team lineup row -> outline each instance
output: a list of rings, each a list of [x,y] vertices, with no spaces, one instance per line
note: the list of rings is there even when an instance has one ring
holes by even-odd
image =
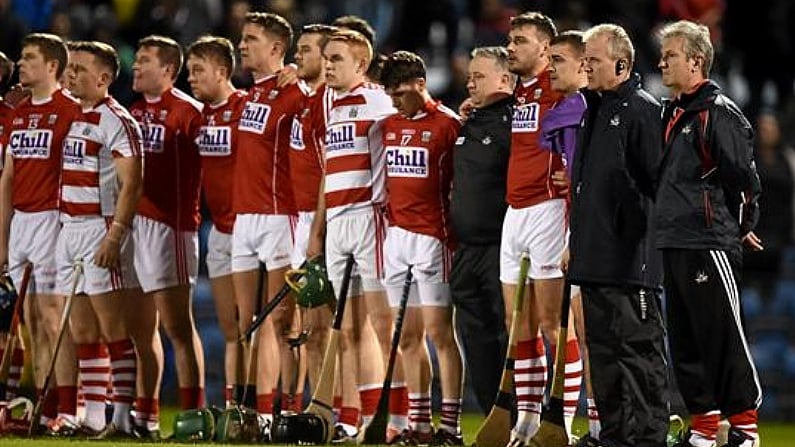
[[[153,436],[159,430],[159,389],[163,366],[159,323],[174,345],[182,409],[204,407],[204,355],[191,312],[190,288],[197,274],[200,190],[212,217],[207,263],[225,346],[226,401],[257,409],[264,438],[269,438],[277,392],[283,410],[300,411],[305,379],[313,388],[318,383],[332,317],[325,305],[298,313],[292,297],[282,302],[250,341],[238,342],[262,302],[282,290],[286,271],[322,254],[334,290],[341,290],[349,256],[356,265],[348,306],[341,321],[336,441],[358,442],[375,415],[392,343],[393,315],[405,293],[408,301],[390,392],[389,422],[383,439],[398,445],[461,445],[460,418],[464,363],[453,325],[453,307],[471,296],[495,318],[480,315],[488,332],[480,343],[462,336],[469,367],[492,377],[475,385],[481,405],[489,409],[494,402],[509,326],[517,423],[499,442],[515,447],[533,444],[539,430],[548,369],[544,341],[560,349],[565,375],[562,403],[568,440],[586,365],[590,426],[584,445],[664,445],[667,428],[667,387],[659,299],[665,265],[666,292],[676,300],[693,293],[688,276],[698,271],[718,301],[726,293],[735,317],[711,328],[707,339],[726,333],[748,352],[736,310],[736,255],[741,240],[762,249],[752,230],[757,187],[742,116],[708,79],[712,51],[707,28],[687,22],[670,25],[663,37],[662,79],[678,96],[662,123],[659,103],[644,92],[631,70],[635,52],[624,30],[611,24],[559,35],[551,19],[537,12],[512,18],[507,48],[490,47],[473,50],[463,120],[428,94],[423,60],[400,50],[375,63],[369,30],[356,20],[304,27],[296,42],[295,67],[283,65],[294,36],[289,22],[272,13],[249,13],[238,46],[243,66],[256,81],[246,93],[231,85],[236,49],[225,37],[204,36],[187,48],[186,65],[193,98],[173,87],[184,58],[179,44],[164,36],[142,38],[133,68],[133,89],[143,97],[126,110],[106,93],[120,68],[114,48],[99,42],[64,42],[52,35],[34,34],[24,39],[18,78],[31,94],[2,109],[0,137],[5,153],[0,188],[0,257],[17,285],[28,262],[33,265],[27,310],[33,338],[34,376],[39,389],[48,381],[45,366],[57,351],[53,393],[45,393],[41,424],[54,434]],[[721,367],[710,346],[686,347],[698,335],[684,323],[675,330],[674,366],[692,421],[689,445],[713,445],[721,412],[733,426],[730,442],[747,446],[756,441],[756,395],[746,382],[727,395],[726,387],[739,374],[759,391],[752,360],[731,347],[731,369]],[[711,239],[680,223],[681,205],[666,197],[672,188],[689,195],[689,179],[665,177],[688,161],[663,156],[669,145],[698,145],[701,191]],[[431,427],[431,370],[425,335],[437,349],[442,397],[440,425]],[[560,329],[564,270],[584,295],[573,303],[577,331]],[[64,297],[77,294],[71,307],[69,341],[56,349]],[[687,102],[710,89],[707,106],[719,108],[706,118]],[[298,359],[289,343],[302,331],[310,333]],[[77,383],[85,402],[85,416],[77,420]],[[113,417],[105,421],[107,389],[112,389]],[[651,208],[668,205],[665,226]],[[481,277],[489,286],[463,284],[466,277]],[[487,362],[475,355],[494,345]],[[693,375],[691,365],[700,365],[708,371]],[[486,268],[465,264],[480,257]],[[526,300],[521,286],[531,278]]]

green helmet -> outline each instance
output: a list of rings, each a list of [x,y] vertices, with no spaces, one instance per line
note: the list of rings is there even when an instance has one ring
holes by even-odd
[[[184,442],[206,441],[213,439],[215,428],[214,418],[212,412],[208,409],[204,408],[202,409],[195,409],[183,411],[177,415],[174,421],[173,433],[176,440]]]
[[[302,269],[289,270],[285,275],[286,281],[295,292],[297,296],[297,302],[301,307],[314,308],[333,301],[334,297],[334,293],[330,282],[328,276],[324,261],[322,257],[318,257],[307,261]]]

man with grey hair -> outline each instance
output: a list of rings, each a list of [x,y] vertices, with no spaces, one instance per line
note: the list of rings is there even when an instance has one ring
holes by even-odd
[[[472,385],[480,407],[485,413],[490,410],[497,395],[507,340],[499,274],[499,252],[502,222],[507,208],[505,200],[508,162],[511,140],[512,94],[516,77],[509,71],[507,50],[501,47],[482,47],[472,50],[468,71],[467,87],[473,108],[461,129],[455,146],[453,184],[451,199],[451,217],[458,244],[453,259],[450,283],[456,318],[457,329],[463,345]]]
[[[666,26],[661,31],[662,45],[659,66],[664,84],[671,90],[673,100],[665,105],[663,114],[664,150],[656,192],[656,247],[662,250],[670,347],[677,383],[691,417],[690,433],[682,442],[683,446],[714,447],[721,413],[727,418],[731,426],[727,445],[733,447],[751,447],[758,441],[757,412],[762,396],[759,380],[743,329],[739,290],[743,244],[752,250],[762,250],[761,241],[753,232],[758,216],[757,199],[761,190],[753,156],[753,133],[751,125],[737,105],[723,94],[718,85],[708,79],[714,52],[707,27],[688,21],[680,21]]]
[[[651,242],[653,179],[661,153],[660,104],[641,87],[640,77],[632,72],[634,48],[625,30],[617,25],[603,24],[589,29],[584,36],[588,86],[585,92],[587,107],[578,136],[572,172],[570,222],[570,260],[564,262],[570,282],[581,287],[593,387],[601,425],[598,444],[606,446],[665,447],[668,422],[668,396],[663,324],[660,313],[661,257]]]

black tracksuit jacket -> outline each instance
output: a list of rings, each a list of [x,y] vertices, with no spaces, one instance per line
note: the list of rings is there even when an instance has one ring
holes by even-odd
[[[460,130],[454,153],[454,176],[451,197],[451,212],[453,228],[458,242],[467,245],[479,245],[500,244],[503,219],[507,209],[506,196],[507,169],[511,142],[511,124],[513,97],[509,95],[481,109],[475,109]]]
[[[757,200],[762,189],[753,159],[753,129],[735,103],[722,94],[718,86],[711,81],[704,84],[691,94],[682,96],[675,101],[664,104],[663,129],[670,128],[670,139],[665,143],[662,161],[659,169],[656,206],[656,247],[661,248],[724,250],[739,254],[741,237],[753,229],[758,219]],[[674,120],[675,111],[682,114]]]
[[[653,245],[653,185],[661,153],[660,105],[653,97],[641,88],[640,76],[634,75],[616,90],[599,93],[584,91],[588,105],[578,136],[571,184],[572,192],[569,279],[575,284],[586,284],[624,286],[629,285],[651,288],[660,288],[662,276],[661,254]]]

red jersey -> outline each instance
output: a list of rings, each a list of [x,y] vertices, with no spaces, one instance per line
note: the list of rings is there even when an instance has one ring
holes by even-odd
[[[202,176],[202,184],[205,201],[209,210],[214,225],[220,232],[231,234],[235,220],[235,214],[232,207],[233,198],[232,183],[234,176],[236,156],[238,149],[238,132],[237,128],[246,100],[247,95],[245,91],[239,90],[234,92],[221,104],[214,106],[206,104],[202,112],[202,124],[197,141],[199,152],[201,156]]]
[[[460,121],[455,113],[437,102],[426,103],[425,109],[410,119],[398,114],[392,115],[384,122],[383,137],[386,154],[388,208],[390,224],[417,233],[428,235],[447,243],[451,242],[451,223],[449,213],[449,201],[453,172],[453,150],[460,126]]]
[[[290,143],[290,172],[295,203],[297,211],[316,211],[320,183],[323,171],[323,157],[322,150],[325,137],[326,121],[332,102],[332,89],[327,89],[323,83],[316,91],[307,93],[304,99],[302,111],[293,119]]]
[[[163,93],[162,97],[153,100],[143,99],[136,101],[130,108],[131,113],[141,126],[143,135],[144,163],[144,191],[139,203],[137,211],[140,215],[168,225],[180,231],[197,231],[200,219],[199,208],[200,159],[195,140],[199,133],[202,105],[177,88],[172,88]]]
[[[58,209],[60,190],[62,155],[62,145],[71,125],[82,113],[79,103],[63,89],[55,90],[51,97],[41,101],[36,101],[29,97],[22,101],[14,110],[13,118],[8,132],[7,149],[13,159],[13,196],[12,200],[14,209],[26,212],[37,212]]]
[[[107,97],[91,109],[85,111],[72,125],[63,145],[63,170],[62,174],[61,215],[62,221],[71,221],[104,216],[109,217],[114,215],[120,189],[114,157],[141,157],[141,132],[139,126],[128,112],[113,97]]]
[[[541,119],[546,112],[562,97],[560,93],[553,91],[550,85],[549,74],[546,70],[535,78],[526,82],[520,82],[514,92],[515,100],[512,124],[512,138],[508,169],[506,202],[514,208],[525,208],[555,198],[562,197],[552,183],[551,176],[553,172],[563,169],[563,163],[560,155],[541,148],[539,140]]]
[[[290,180],[289,155],[290,135],[293,117],[301,112],[303,93],[295,83],[280,89],[276,87],[276,79],[275,74],[256,82],[249,91],[246,103],[238,127],[238,136],[239,144],[234,181],[234,209],[237,214],[295,214],[296,210]]]
[[[0,173],[2,173],[2,169],[5,162],[5,149],[7,142],[7,135],[10,131],[10,128],[13,117],[13,108],[7,103],[0,98]]]

